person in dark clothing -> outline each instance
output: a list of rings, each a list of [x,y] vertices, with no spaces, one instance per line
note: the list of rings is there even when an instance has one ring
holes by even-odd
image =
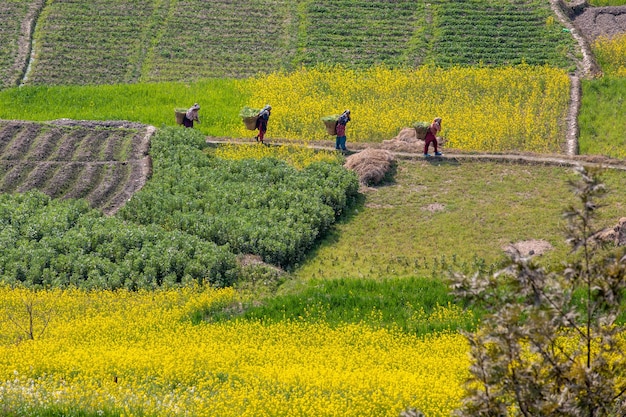
[[[194,121],[200,122],[198,114],[200,107],[196,102],[192,107],[188,109],[183,119],[183,124],[184,126],[189,128],[193,128]]]
[[[340,150],[345,151],[347,150],[346,145],[346,139],[347,141],[346,132],[346,127],[347,123],[351,120],[350,115],[350,110],[345,110],[342,114],[337,121],[336,130],[336,150]]]
[[[264,143],[264,136],[267,130],[267,126],[271,112],[271,105],[266,105],[260,112],[257,121],[257,127],[260,133],[256,137],[257,142]]]
[[[424,157],[430,157],[430,154],[428,154],[429,145],[432,143],[435,151],[435,156],[439,156],[444,155],[438,151],[437,135],[441,129],[441,124],[442,118],[438,117],[433,120],[433,121],[429,127],[426,134],[424,148]]]

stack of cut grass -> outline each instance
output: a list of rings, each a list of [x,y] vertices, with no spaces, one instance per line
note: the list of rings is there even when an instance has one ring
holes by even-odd
[[[369,148],[349,156],[344,164],[344,167],[357,173],[360,183],[367,186],[380,184],[393,169],[396,161],[393,153],[387,150]]]
[[[174,109],[176,118],[176,122],[178,125],[182,125],[183,124],[183,120],[186,114],[187,110],[188,109],[182,108],[176,108]]]
[[[245,125],[248,130],[255,130],[258,117],[261,110],[259,109],[251,108],[246,106],[240,111],[240,115]]]
[[[330,135],[336,135],[336,128],[337,122],[339,118],[342,115],[332,115],[328,116],[325,116],[321,118],[321,119],[325,125],[327,133]]]
[[[427,122],[419,121],[421,122],[417,122],[413,123],[413,127],[415,128],[418,140],[424,140],[428,131],[430,124]]]

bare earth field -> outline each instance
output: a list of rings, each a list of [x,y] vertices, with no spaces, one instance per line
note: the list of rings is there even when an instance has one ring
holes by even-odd
[[[626,6],[613,6],[611,7],[588,7],[574,18],[574,23],[576,26],[591,43],[601,36],[611,37],[618,34],[626,33]]]
[[[84,198],[95,208],[101,209],[107,214],[113,214],[137,191],[144,185],[150,173],[150,159],[148,155],[150,138],[155,131],[153,127],[131,122],[92,122],[61,119],[47,123],[40,123],[6,120],[0,120],[0,192],[26,192],[35,188],[55,198]]]

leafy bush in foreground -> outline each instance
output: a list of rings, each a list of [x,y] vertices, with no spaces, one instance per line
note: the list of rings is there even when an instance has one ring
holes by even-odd
[[[0,280],[10,284],[22,283],[29,286],[58,287],[73,286],[87,288],[152,288],[163,285],[175,285],[197,282],[220,286],[230,285],[234,281],[236,265],[235,257],[226,249],[179,231],[167,231],[154,225],[142,226],[128,224],[117,219],[103,216],[99,211],[90,209],[84,200],[58,201],[38,192],[17,195],[0,194]]]
[[[167,128],[158,132],[153,141],[152,148],[154,176],[144,189],[133,197],[118,214],[123,219],[144,224],[158,224],[169,230],[178,229],[220,245],[228,244],[234,253],[250,253],[262,256],[266,262],[286,266],[296,263],[345,208],[358,191],[358,181],[355,174],[346,170],[339,163],[317,162],[300,171],[283,161],[274,158],[234,160],[227,160],[203,154],[204,138],[199,132],[189,129]]]

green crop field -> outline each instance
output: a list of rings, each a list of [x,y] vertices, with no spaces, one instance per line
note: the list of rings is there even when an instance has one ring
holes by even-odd
[[[27,84],[101,84],[195,80],[208,77],[243,77],[279,70],[292,70],[302,65],[341,64],[355,68],[365,68],[377,63],[395,67],[414,67],[422,64],[449,65],[510,65],[523,63],[570,68],[575,44],[554,18],[547,2],[472,1],[462,2],[432,1],[319,1],[259,0],[244,3],[225,0],[206,1],[198,0],[181,1],[143,0],[130,3],[118,0],[48,2],[39,17],[34,38],[35,59],[28,75]],[[17,49],[15,41],[19,27],[18,20],[25,15],[24,2],[20,10],[13,1],[3,0],[8,13],[16,17],[7,28],[6,60],[0,67],[6,72]]]

